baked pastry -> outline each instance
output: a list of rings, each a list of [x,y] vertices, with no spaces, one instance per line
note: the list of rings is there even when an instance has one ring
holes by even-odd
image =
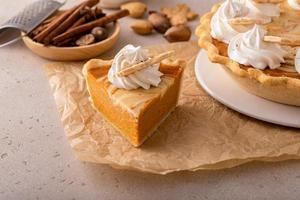
[[[97,59],[92,59],[85,64],[83,71],[92,103],[97,111],[121,133],[130,143],[136,147],[140,146],[157,128],[175,108],[177,104],[184,62],[178,61],[162,60],[168,57],[173,52],[168,52],[149,58],[148,52],[140,47],[135,47],[131,45],[127,45],[116,55],[114,59],[108,61]]]
[[[198,42],[200,46],[207,51],[209,59],[213,62],[221,64],[236,82],[249,92],[272,101],[278,102],[291,105],[300,106],[300,69],[298,59],[300,59],[300,52],[296,49],[300,44],[300,6],[296,0],[290,0],[286,1],[280,0],[226,0],[224,3],[215,5],[210,12],[204,15],[201,19],[200,24],[196,30],[196,34],[199,38]]]

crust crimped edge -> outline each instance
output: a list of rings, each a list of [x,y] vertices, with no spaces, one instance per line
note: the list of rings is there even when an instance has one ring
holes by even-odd
[[[261,70],[253,68],[249,68],[246,70],[241,68],[239,63],[232,60],[228,57],[220,55],[218,48],[213,44],[213,39],[210,32],[211,30],[210,24],[213,16],[222,4],[220,3],[212,7],[211,11],[203,15],[200,21],[200,25],[196,29],[195,33],[198,38],[198,45],[202,48],[206,50],[208,55],[209,60],[214,63],[218,63],[224,66],[230,70],[224,70],[238,77],[234,78],[237,82],[241,82],[241,78],[247,79],[253,83],[253,79],[258,83],[258,87],[255,91],[249,88],[245,85],[245,81],[241,85],[250,92],[267,99],[286,104],[300,106],[300,80],[295,78],[285,77],[276,77],[266,74]],[[273,91],[277,86],[280,91],[276,94],[263,94],[269,89]],[[287,90],[294,90],[292,91],[299,94],[294,94],[292,98],[285,95]],[[284,98],[278,95],[287,96]]]

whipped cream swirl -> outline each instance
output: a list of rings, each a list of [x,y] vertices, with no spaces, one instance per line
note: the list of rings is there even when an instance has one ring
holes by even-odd
[[[277,44],[264,42],[263,39],[266,33],[262,26],[255,25],[252,29],[245,33],[241,33],[234,37],[230,42],[228,49],[228,54],[231,59],[241,64],[246,65],[250,65],[255,68],[263,70],[267,67],[271,69],[279,68],[284,61],[284,57],[287,53]]]
[[[115,57],[112,63],[112,65],[108,73],[108,79],[115,87],[129,90],[136,89],[140,87],[145,88],[143,89],[148,89],[152,86],[158,86],[161,81],[161,77],[163,74],[159,70],[159,64],[155,64],[144,69],[137,71],[130,75],[121,77],[116,75],[118,72],[133,65],[146,60],[149,58],[148,51],[139,47],[135,47],[132,45],[128,45],[121,49],[120,51]]]
[[[290,7],[296,10],[300,10],[300,4],[296,1],[298,0],[288,0],[288,3]]]
[[[237,25],[233,26],[230,24],[230,20],[236,18],[240,18],[253,19],[259,21],[263,24],[270,23],[272,19],[271,17],[275,17],[280,15],[280,11],[278,5],[269,3],[256,3],[251,0],[226,0],[220,7],[217,11],[212,18],[211,23],[211,33],[212,37],[228,44],[232,38],[241,32],[245,32],[251,29],[254,25]]]
[[[229,22],[229,20],[234,18],[239,17],[245,16],[248,12],[248,9],[242,4],[236,1],[232,0],[226,0],[220,7],[217,11],[212,18],[211,23],[211,34],[213,38],[217,39],[226,43],[229,43],[230,39],[239,33],[238,31],[233,28]]]

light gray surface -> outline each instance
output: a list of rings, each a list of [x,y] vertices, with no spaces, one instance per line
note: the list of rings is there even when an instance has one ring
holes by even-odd
[[[300,162],[292,161],[271,164],[265,163],[253,163],[227,170],[177,173],[165,176],[154,175],[135,172],[115,170],[107,166],[84,163],[79,162],[72,153],[69,145],[66,140],[50,90],[46,76],[41,66],[46,60],[40,58],[33,54],[20,42],[12,46],[0,49],[0,130],[0,199],[146,199],[268,199],[299,199],[300,193]],[[123,30],[117,48],[128,43],[148,45],[165,42],[159,35],[147,38],[137,36],[128,31],[128,19],[122,22]],[[0,13],[0,22],[2,22],[17,10],[22,8],[29,0],[15,0],[7,1],[1,0]],[[194,0],[189,3],[201,13],[208,10],[214,1],[206,1]],[[158,7],[159,3],[167,5],[172,2],[165,0],[149,0],[153,7]]]

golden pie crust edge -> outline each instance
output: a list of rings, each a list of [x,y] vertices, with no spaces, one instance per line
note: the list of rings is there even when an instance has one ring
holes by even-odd
[[[241,86],[249,92],[255,95],[262,97],[266,99],[285,104],[300,106],[300,80],[295,78],[285,77],[274,77],[266,74],[261,70],[253,68],[249,68],[245,70],[240,67],[240,64],[232,60],[228,57],[220,55],[217,47],[213,43],[213,39],[211,36],[211,30],[210,26],[211,20],[215,12],[217,11],[221,4],[216,4],[211,10],[210,12],[203,15],[200,21],[200,25],[196,28],[196,35],[199,37],[198,42],[199,46],[207,51],[208,57],[212,63],[218,63],[224,66],[226,72]]]

